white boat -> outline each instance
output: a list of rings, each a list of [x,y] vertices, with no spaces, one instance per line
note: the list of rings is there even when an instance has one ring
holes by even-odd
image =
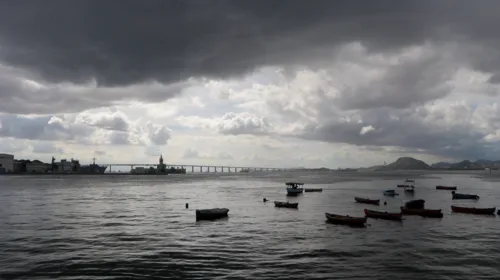
[[[305,184],[303,183],[292,182],[288,182],[284,184],[288,187],[286,189],[287,191],[287,195],[295,195],[302,194],[304,190],[302,186]]]

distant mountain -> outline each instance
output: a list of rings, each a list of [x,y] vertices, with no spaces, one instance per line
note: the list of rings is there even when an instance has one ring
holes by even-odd
[[[431,167],[423,161],[419,160],[409,157],[399,157],[395,162],[385,165],[374,166],[367,168],[361,168],[358,170],[363,171],[373,171],[394,170],[424,170],[431,169]]]
[[[467,169],[470,170],[478,169],[493,168],[495,169],[500,167],[500,160],[495,161],[489,160],[480,159],[473,162],[468,160],[465,160],[460,162],[454,163],[442,162],[436,163],[431,165],[432,168],[439,169],[463,170]]]
[[[394,162],[390,164],[386,165],[381,168],[384,170],[422,170],[431,169],[431,167],[423,161],[419,160],[409,157],[400,157]]]

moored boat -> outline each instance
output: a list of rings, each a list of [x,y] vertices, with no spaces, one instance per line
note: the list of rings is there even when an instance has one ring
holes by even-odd
[[[378,205],[379,205],[380,201],[380,199],[370,199],[366,198],[354,197],[355,201],[359,203],[371,204]]]
[[[338,215],[329,213],[325,213],[325,215],[328,221],[335,224],[341,224],[355,226],[364,226],[368,218],[364,217],[352,217],[348,215]]]
[[[195,214],[196,212],[196,220],[213,220],[226,217],[228,216],[229,209],[225,208],[214,208],[210,209],[196,209]]]
[[[284,184],[288,187],[286,188],[287,192],[287,195],[291,196],[295,196],[301,194],[302,194],[304,189],[301,187],[299,187],[305,185],[302,183],[292,182],[288,182]]]
[[[416,180],[406,179],[405,180],[403,183],[404,184],[397,184],[397,187],[399,187],[403,188],[414,185],[415,181]]]
[[[457,186],[449,186],[437,185],[436,188],[438,190],[457,190]]]
[[[383,192],[384,195],[389,196],[393,196],[400,195],[394,190],[387,190]]]
[[[405,203],[405,208],[412,209],[424,209],[425,204],[425,200],[421,199],[416,199],[418,200],[412,200]]]
[[[443,217],[443,213],[442,213],[441,209],[415,209],[403,207],[400,207],[402,215],[416,215],[424,217],[441,218]]]
[[[481,208],[469,207],[457,206],[451,205],[451,209],[453,212],[462,213],[474,214],[483,215],[494,215],[496,208],[497,207],[489,208]]]
[[[397,213],[383,212],[366,209],[364,209],[365,216],[367,217],[381,219],[390,220],[394,220],[401,221],[402,219],[402,214],[401,212]]]
[[[274,201],[275,207],[284,208],[298,208],[298,202],[296,203],[284,202]]]
[[[322,192],[323,189],[321,188],[306,188],[305,187],[304,192]]]
[[[452,191],[452,199],[456,200],[459,199],[472,199],[476,200],[480,198],[479,197],[478,195],[469,194],[465,194],[457,193],[454,191]]]
[[[415,191],[415,190],[414,186],[407,186],[404,188],[404,192],[407,193],[413,194]]]

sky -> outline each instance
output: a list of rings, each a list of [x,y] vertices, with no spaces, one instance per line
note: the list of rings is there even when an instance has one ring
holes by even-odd
[[[239,166],[285,167],[361,167],[389,163],[402,156],[410,156],[429,162],[486,159],[500,159],[500,38],[496,29],[500,24],[500,1],[484,0],[477,2],[465,0],[375,1],[347,0],[206,1],[52,0],[0,1],[0,153],[12,153],[15,157],[50,161],[50,157],[79,159],[81,163],[90,163],[95,156],[97,163],[155,163],[162,153],[167,164],[209,164]]]

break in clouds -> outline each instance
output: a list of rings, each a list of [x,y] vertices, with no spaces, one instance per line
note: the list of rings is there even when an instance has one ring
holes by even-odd
[[[105,130],[109,140],[103,144],[141,144],[164,145],[170,137],[170,130],[165,126],[150,123],[140,126],[134,125],[118,112],[110,112],[109,116],[88,116],[83,111],[134,101],[156,103],[180,96],[190,87],[202,88],[196,93],[206,97],[213,88],[208,81],[217,81],[219,97],[248,110],[243,114],[220,110],[215,127],[220,134],[255,134],[352,144],[377,151],[380,147],[392,147],[412,153],[424,153],[453,158],[499,158],[500,125],[497,101],[500,78],[500,38],[495,30],[500,24],[500,1],[319,1],[284,0],[280,1],[85,1],[27,1],[0,1],[0,113],[0,137],[72,141],[97,129]],[[251,75],[260,77],[249,84],[244,84]],[[41,117],[20,116],[38,113]]]

